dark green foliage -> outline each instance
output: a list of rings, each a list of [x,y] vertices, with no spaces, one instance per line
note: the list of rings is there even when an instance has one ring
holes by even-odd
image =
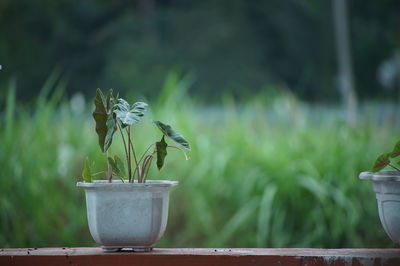
[[[96,89],[96,95],[94,99],[95,110],[93,112],[93,117],[96,123],[96,132],[98,135],[98,139],[99,145],[102,151],[102,152],[106,152],[110,146],[112,142],[112,137],[116,130],[116,125],[114,121],[114,115],[112,111],[113,107],[113,101],[112,90],[109,91],[106,99],[100,89]]]
[[[165,157],[167,156],[167,146],[168,146],[164,139],[165,135],[164,134],[162,138],[160,141],[156,142],[156,146],[157,162],[157,166],[160,171],[161,169],[164,164]]]
[[[104,148],[103,152],[107,150],[111,145],[114,134],[116,131],[117,130],[116,117],[115,113],[111,112],[107,114],[107,118],[106,125],[107,129],[104,144]]]
[[[163,138],[166,136],[173,140],[179,146],[190,149],[189,143],[184,139],[182,135],[176,132],[169,126],[157,121],[154,122],[164,135],[159,142],[153,143],[149,146],[139,159],[134,146],[130,127],[134,124],[140,122],[146,110],[147,104],[143,102],[137,102],[131,105],[125,100],[121,98],[115,99],[112,94],[112,90],[110,90],[106,100],[100,89],[97,89],[94,101],[95,109],[93,116],[96,122],[96,131],[99,137],[99,143],[104,153],[111,145],[113,135],[117,128],[120,132],[124,148],[128,171],[128,181],[133,184],[136,175],[139,183],[145,183],[146,181],[155,152],[157,155],[157,166],[159,170],[162,168],[167,152],[166,150],[168,146]],[[124,176],[123,165],[122,161],[115,155],[113,160],[112,156],[107,158],[108,164],[108,181],[112,182],[113,175],[120,177],[123,181]],[[180,149],[184,154],[186,159],[188,158],[185,152],[175,145],[170,147]],[[151,154],[147,154],[152,146],[155,145],[155,149]],[[111,173],[109,168],[111,165]],[[126,132],[126,137],[123,136]],[[84,170],[86,172],[86,165]]]

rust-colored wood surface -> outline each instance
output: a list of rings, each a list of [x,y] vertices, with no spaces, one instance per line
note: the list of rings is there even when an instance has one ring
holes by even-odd
[[[128,251],[124,251],[112,253],[105,252],[98,248],[41,248],[37,249],[29,248],[21,249],[0,249],[0,266],[15,265],[55,265],[59,266],[68,265],[94,266],[111,265],[116,265],[161,266],[165,265],[182,266],[212,266],[216,265],[223,266],[242,265],[287,266],[323,266],[327,265],[336,266],[352,265],[357,266],[363,265],[368,266],[388,265],[389,266],[400,266],[400,249],[260,249],[256,248],[252,249],[243,249],[239,248],[225,249],[155,249],[151,252],[141,253]]]

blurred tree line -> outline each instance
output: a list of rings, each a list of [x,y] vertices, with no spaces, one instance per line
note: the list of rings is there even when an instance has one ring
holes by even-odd
[[[57,70],[68,84],[67,93],[79,91],[91,94],[96,87],[106,88],[112,87],[122,91],[131,90],[150,98],[158,94],[166,75],[173,70],[196,77],[190,93],[202,97],[219,96],[225,93],[243,96],[264,90],[267,84],[291,90],[298,96],[309,101],[336,101],[339,96],[336,84],[337,68],[331,1],[306,0],[251,0],[190,1],[176,0],[117,0],[113,1],[97,0],[76,1],[66,0],[0,0],[0,64],[3,68],[0,72],[0,84],[3,91],[10,78],[17,77],[20,99],[28,100],[36,95],[49,75]],[[393,95],[393,89],[399,91],[398,75],[400,42],[400,2],[393,0],[352,0],[348,2],[349,29],[357,95],[362,98],[383,97]]]

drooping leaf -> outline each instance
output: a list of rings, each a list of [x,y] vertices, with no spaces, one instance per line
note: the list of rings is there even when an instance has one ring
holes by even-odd
[[[165,158],[167,155],[167,146],[168,146],[166,142],[165,143],[164,134],[162,138],[159,142],[156,142],[157,163],[157,166],[159,170],[161,169],[164,163],[165,159]]]
[[[184,138],[181,134],[173,130],[172,127],[159,121],[154,121],[154,122],[156,125],[164,135],[168,137],[179,146],[180,146],[188,150],[190,150],[190,146],[189,144]]]
[[[108,161],[111,166],[112,170],[113,173],[118,176],[123,177],[125,176],[125,173],[124,166],[120,158],[116,155],[114,155],[114,160],[112,157],[108,157]]]
[[[400,155],[400,141],[398,141],[395,146],[390,156],[390,157],[394,158]]]
[[[114,114],[115,113],[117,118],[120,122],[123,127],[130,126],[135,123],[138,123],[146,110],[147,104],[143,102],[137,102],[133,104],[130,106],[128,102],[121,98],[120,99],[119,97],[118,102],[115,106]]]
[[[391,154],[392,153],[384,153],[386,154],[381,154],[376,160],[372,169],[371,172],[377,172],[381,170],[387,166],[390,162],[389,158]]]
[[[114,133],[116,129],[115,122],[113,127],[110,119],[114,118],[115,119],[112,115],[113,97],[111,88],[108,93],[107,98],[105,98],[101,90],[97,88],[95,99],[94,98],[95,109],[93,113],[93,117],[96,123],[96,132],[98,135],[98,139],[99,145],[102,151],[103,152],[107,151],[112,142],[112,138]]]
[[[84,163],[84,167],[82,173],[82,177],[85,183],[86,182],[92,182],[92,177],[91,170],[89,162],[89,160],[87,157]]]

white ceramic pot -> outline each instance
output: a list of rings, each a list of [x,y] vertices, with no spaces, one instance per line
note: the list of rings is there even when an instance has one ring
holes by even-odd
[[[171,187],[177,185],[178,181],[160,181],[152,180],[145,183],[122,183],[120,180],[110,183],[106,180],[98,180],[91,183],[82,182],[78,182],[76,186],[85,188],[86,196],[87,214],[90,233],[95,241],[106,251],[115,251],[124,248],[131,248],[136,251],[147,251],[151,250],[154,244],[161,238],[165,231],[168,217],[169,195],[169,191]]]
[[[383,170],[376,173],[368,172],[364,172],[360,173],[359,178],[363,180],[371,180],[376,195],[378,206],[379,215],[381,223],[384,229],[387,234],[395,244],[400,245],[400,172],[396,171],[391,171]]]

